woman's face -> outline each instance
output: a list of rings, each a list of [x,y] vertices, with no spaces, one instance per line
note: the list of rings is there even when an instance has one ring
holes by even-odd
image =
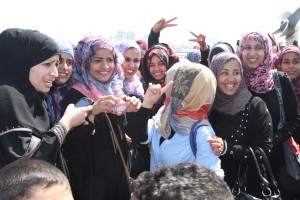
[[[57,68],[58,70],[58,76],[55,81],[57,83],[55,84],[61,85],[65,84],[70,78],[72,74],[72,62],[73,60],[71,55],[67,53],[61,53],[60,56],[60,62]]]
[[[148,67],[149,69],[149,71],[153,78],[158,81],[163,80],[165,77],[165,75],[167,68],[165,63],[161,61],[159,57],[155,55],[153,55],[153,56],[150,63]]]
[[[288,52],[284,54],[282,58],[281,65],[282,71],[287,73],[288,75],[292,80],[297,78],[300,74],[300,57],[298,57],[296,53],[292,52]]]
[[[92,56],[90,68],[90,72],[94,78],[100,82],[106,82],[109,80],[113,73],[115,68],[114,58],[112,53],[110,50],[106,49],[101,49],[97,51],[96,52],[94,56]]]
[[[252,69],[256,69],[264,60],[265,55],[263,47],[260,43],[254,40],[250,40],[245,46],[243,51],[242,52],[242,61],[248,68]]]
[[[242,74],[241,73],[241,68],[240,64],[237,60],[233,59],[231,60],[223,66],[223,68],[220,72],[220,74],[217,81],[218,88],[224,93],[228,95],[234,95],[239,87],[241,83],[241,78]]]
[[[122,65],[121,64],[124,73],[125,79],[129,79],[133,77],[136,73],[138,70],[140,63],[141,56],[139,51],[135,48],[128,48],[123,54],[123,58],[124,56],[125,60]]]
[[[58,67],[59,59],[59,55],[55,55],[50,58],[46,60],[41,63],[31,67],[29,74],[29,80],[30,82],[37,92],[45,93],[49,92],[51,87],[52,87],[52,84],[58,76],[57,65]]]

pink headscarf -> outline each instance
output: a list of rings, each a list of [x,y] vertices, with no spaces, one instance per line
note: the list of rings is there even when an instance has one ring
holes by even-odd
[[[271,42],[268,36],[263,35],[257,32],[251,32],[242,36],[241,41],[240,39],[239,47],[237,51],[237,55],[238,55],[242,62],[244,71],[244,75],[248,88],[252,91],[258,93],[266,93],[274,89],[275,87],[273,78],[271,70],[273,69],[272,55],[271,46]],[[243,63],[242,53],[245,47],[248,43],[248,42],[252,40],[257,41],[262,47],[265,55],[264,60],[256,69],[250,69],[246,66],[244,62]]]

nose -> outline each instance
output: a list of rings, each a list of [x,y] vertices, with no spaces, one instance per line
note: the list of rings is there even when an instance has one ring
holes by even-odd
[[[293,62],[290,62],[288,67],[290,68],[294,68],[294,66]]]
[[[64,70],[68,69],[68,66],[66,62],[61,62],[59,65],[59,67],[62,69],[66,69]]]
[[[58,71],[56,66],[55,65],[52,69],[51,73],[54,77],[58,77]]]

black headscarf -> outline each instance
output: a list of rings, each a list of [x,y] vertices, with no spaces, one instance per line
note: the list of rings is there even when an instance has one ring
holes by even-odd
[[[47,108],[44,99],[44,94],[38,93],[29,81],[30,68],[46,60],[59,52],[56,42],[48,36],[35,30],[13,28],[5,30],[0,34],[0,131],[6,130],[15,127],[30,127],[42,132],[46,131],[49,127],[49,120],[47,112]]]

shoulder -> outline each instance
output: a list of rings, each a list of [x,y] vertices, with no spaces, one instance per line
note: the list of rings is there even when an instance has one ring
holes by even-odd
[[[80,92],[77,90],[73,88],[71,88],[68,92],[65,97],[65,102],[68,106],[69,103],[74,103],[76,102],[81,98],[85,96]]]

